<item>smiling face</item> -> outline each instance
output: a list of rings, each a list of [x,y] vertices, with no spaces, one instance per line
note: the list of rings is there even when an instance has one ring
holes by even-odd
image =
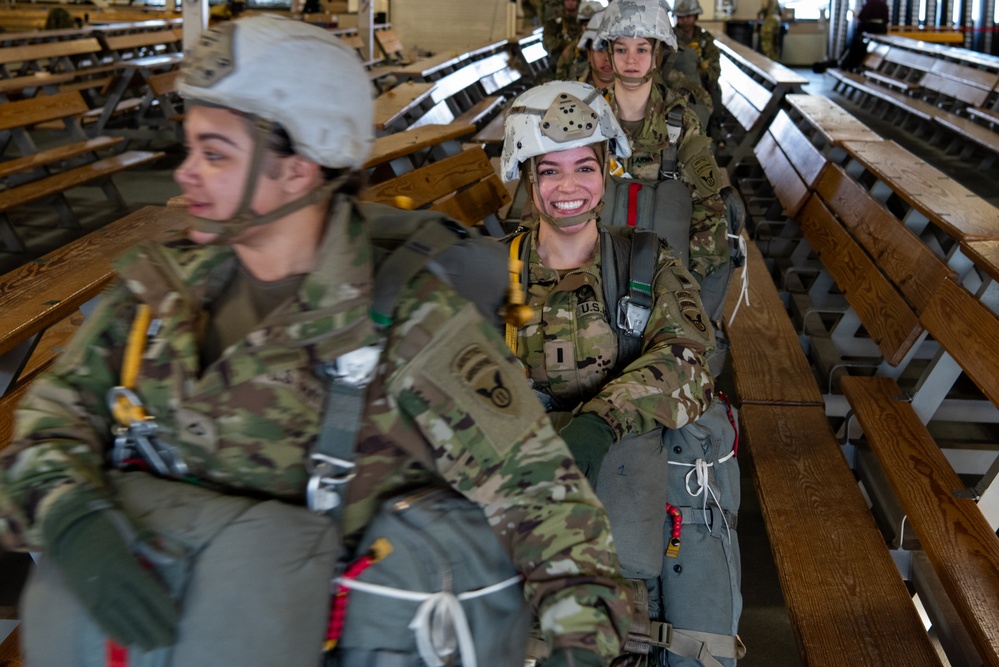
[[[188,200],[188,210],[194,216],[215,221],[226,221],[236,216],[245,189],[254,147],[254,139],[247,119],[229,110],[203,106],[192,106],[184,123],[185,139],[188,155],[173,175]],[[289,200],[282,183],[283,159],[269,152],[264,160],[255,184],[251,207],[256,214],[266,214]],[[192,230],[189,237],[197,243],[208,243],[215,239],[216,235]],[[243,233],[252,233],[256,228],[252,228]]]
[[[598,205],[604,193],[603,169],[592,146],[584,146],[563,151],[550,153],[538,157],[536,161],[537,177],[536,186],[533,190],[534,205],[549,217],[558,220],[590,211]],[[561,233],[572,234],[580,231],[595,219],[591,218],[573,226],[558,228]]]
[[[614,40],[611,46],[611,55],[616,71],[623,76],[638,78],[644,77],[652,68],[654,47],[652,43],[647,38],[622,37]]]

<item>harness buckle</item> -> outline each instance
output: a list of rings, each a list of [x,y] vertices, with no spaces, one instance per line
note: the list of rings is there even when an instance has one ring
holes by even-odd
[[[307,465],[310,475],[306,491],[307,507],[316,513],[323,514],[340,506],[342,500],[340,490],[336,487],[349,483],[355,476],[355,463],[315,452],[310,455]]]
[[[669,623],[655,621],[651,622],[650,633],[651,638],[650,643],[655,646],[660,647],[669,648],[672,642],[673,626]]]
[[[177,447],[158,436],[158,426],[152,417],[137,418],[144,413],[142,399],[132,390],[122,386],[116,386],[109,390],[107,396],[108,404],[113,413],[119,413],[119,408],[123,408],[127,413],[115,416],[120,422],[111,428],[115,439],[112,451],[112,461],[116,467],[121,467],[130,458],[139,457],[148,463],[158,475],[165,477],[185,477],[189,470]],[[119,403],[122,398],[129,404],[126,408]]]
[[[632,303],[630,296],[626,295],[620,299],[618,306],[618,328],[626,335],[630,337],[641,338],[651,315],[651,309]]]

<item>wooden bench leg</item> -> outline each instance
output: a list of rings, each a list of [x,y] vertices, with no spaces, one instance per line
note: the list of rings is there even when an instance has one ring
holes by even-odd
[[[0,213],[0,238],[3,242],[7,252],[18,253],[22,253],[26,251],[26,247],[14,228],[5,214]]]

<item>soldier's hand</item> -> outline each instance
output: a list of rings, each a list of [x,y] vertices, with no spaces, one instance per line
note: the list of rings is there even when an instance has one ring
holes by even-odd
[[[541,667],[606,667],[607,662],[598,655],[580,648],[557,648],[552,653],[545,661],[541,663]]]
[[[137,645],[146,650],[171,644],[175,641],[178,616],[176,605],[163,585],[148,571],[143,568],[131,551],[108,509],[81,514],[71,508],[62,517],[47,517],[44,526],[47,553],[62,574],[67,585],[90,615],[106,633],[123,645]],[[50,514],[66,502],[68,498],[58,502]]]
[[[560,434],[567,444],[578,466],[595,489],[603,459],[616,439],[612,428],[604,419],[593,413],[581,413],[570,421],[562,430]]]

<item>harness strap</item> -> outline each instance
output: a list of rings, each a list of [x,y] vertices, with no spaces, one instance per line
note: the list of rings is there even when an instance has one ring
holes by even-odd
[[[508,308],[512,308],[525,305],[526,301],[525,286],[528,280],[525,274],[526,261],[522,256],[522,251],[527,246],[523,243],[529,232],[524,232],[514,237],[510,245],[508,266],[509,272]],[[505,340],[508,347],[516,357],[517,351],[517,336],[518,326],[508,318],[505,328]]]
[[[123,426],[127,426],[135,422],[140,422],[146,419],[147,415],[141,403],[129,399],[129,394],[135,390],[137,383],[139,370],[147,336],[152,319],[152,312],[149,304],[139,303],[127,341],[122,366],[120,388],[127,391],[118,392],[111,406],[112,413],[118,423]]]
[[[667,638],[669,641],[653,641],[653,645],[659,646],[676,655],[695,659],[701,662],[704,667],[723,667],[717,659],[742,659],[746,653],[746,648],[738,636],[718,634],[677,628],[667,623],[652,622],[652,637]]]
[[[662,161],[660,167],[660,174],[661,178],[675,179],[679,178],[677,159],[679,141],[682,129],[683,108],[679,105],[674,107],[667,113],[667,134],[668,142],[662,153]]]
[[[372,295],[372,320],[380,327],[385,327],[392,323],[392,314],[400,289],[405,285],[434,258],[460,240],[466,233],[456,225],[450,225],[442,219],[440,224],[428,224],[423,226],[419,234],[409,238],[388,257],[382,263],[375,276]]]

